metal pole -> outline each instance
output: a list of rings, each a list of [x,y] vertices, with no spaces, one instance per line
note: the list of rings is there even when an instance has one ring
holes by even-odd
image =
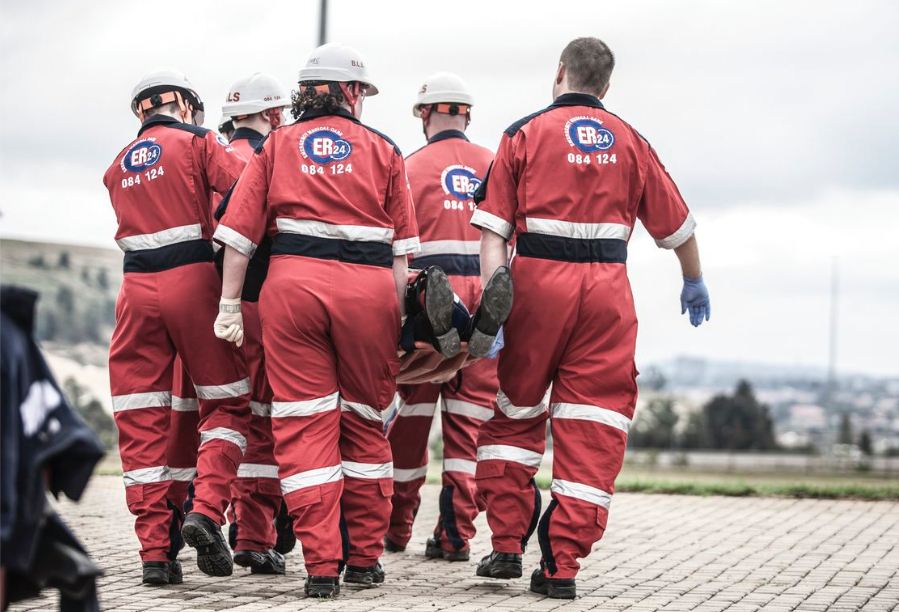
[[[327,16],[328,0],[320,0],[320,10],[319,33],[319,47],[327,42]]]

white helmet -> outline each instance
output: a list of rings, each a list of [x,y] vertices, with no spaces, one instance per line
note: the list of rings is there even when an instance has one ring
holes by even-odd
[[[238,117],[255,114],[273,108],[281,108],[290,105],[290,96],[288,92],[277,79],[267,74],[257,72],[250,76],[239,80],[230,87],[226,103],[222,107],[223,114],[233,117]]]
[[[416,102],[413,106],[413,114],[417,117],[421,117],[421,106],[439,103],[446,103],[473,106],[473,99],[466,83],[458,75],[447,72],[439,72],[428,77],[419,90]]]
[[[140,118],[142,111],[171,102],[177,102],[178,98],[163,95],[167,93],[177,92],[181,98],[192,104],[195,112],[194,118],[197,125],[202,125],[204,106],[200,97],[184,73],[173,69],[159,69],[144,76],[138,84],[133,88],[131,106],[133,113]],[[153,97],[157,97],[154,101]]]
[[[319,47],[312,52],[305,65],[299,72],[298,82],[319,81],[348,82],[359,82],[368,86],[364,95],[369,96],[376,95],[379,91],[369,78],[367,69],[361,55],[352,47],[338,43],[329,43]]]

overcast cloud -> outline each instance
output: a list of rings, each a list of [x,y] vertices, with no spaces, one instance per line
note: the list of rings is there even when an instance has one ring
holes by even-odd
[[[684,353],[719,358],[811,365],[826,363],[829,277],[832,258],[837,255],[841,281],[840,368],[846,370],[899,375],[899,174],[896,170],[899,151],[899,38],[895,35],[899,6],[891,2],[530,2],[458,0],[454,2],[331,0],[329,38],[356,45],[364,54],[383,94],[366,101],[364,120],[391,135],[407,153],[422,145],[420,126],[409,111],[422,78],[437,70],[453,70],[467,78],[477,97],[470,137],[494,148],[508,123],[549,103],[551,80],[561,47],[574,36],[599,35],[615,50],[618,63],[606,105],[641,131],[657,149],[700,222],[698,233],[713,304],[712,324],[694,331],[679,314],[677,265],[671,253],[657,251],[642,230],[632,240],[630,269],[641,321],[638,361],[642,363]],[[182,68],[207,102],[207,127],[213,127],[230,83],[254,71],[266,71],[293,87],[297,71],[317,41],[318,0],[253,3],[230,1],[142,4],[105,1],[4,3],[1,22],[0,229],[3,236],[113,246],[114,220],[100,177],[138,126],[128,107],[130,90],[144,72],[163,65]]]

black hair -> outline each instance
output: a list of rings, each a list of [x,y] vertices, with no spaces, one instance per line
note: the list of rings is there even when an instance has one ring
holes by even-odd
[[[306,81],[299,84],[299,89],[291,92],[291,113],[296,120],[307,110],[319,110],[329,113],[337,111],[347,102],[337,82],[328,81]],[[327,93],[319,91],[320,86],[327,86]]]

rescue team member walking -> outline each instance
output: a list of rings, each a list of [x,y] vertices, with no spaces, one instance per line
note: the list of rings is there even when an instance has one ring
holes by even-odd
[[[578,38],[563,50],[553,88],[553,104],[513,124],[504,132],[493,166],[475,199],[479,202],[471,222],[482,229],[481,255],[482,279],[507,260],[506,242],[515,237],[517,254],[511,267],[517,299],[505,327],[506,346],[499,359],[499,388],[496,416],[481,428],[476,479],[485,498],[494,552],[480,562],[477,575],[508,579],[521,575],[521,553],[536,526],[543,559],[531,577],[530,590],[558,598],[575,598],[578,558],[586,557],[605,529],[615,479],[620,469],[637,393],[634,357],[637,323],[625,265],[628,240],[635,221],[639,218],[660,247],[676,250],[685,280],[681,301],[694,326],[709,318],[709,297],[702,280],[693,217],[651,146],[628,124],[605,109],[600,99],[606,94],[614,63],[613,53],[596,38]],[[551,419],[554,456],[550,503],[537,524],[540,498],[533,480],[545,448],[545,421]]]
[[[346,558],[346,581],[368,585],[385,580],[379,560],[389,519],[393,477],[390,448],[383,432],[382,412],[393,400],[398,367],[397,342],[407,271],[406,255],[419,249],[417,230],[402,154],[388,138],[359,122],[364,97],[377,94],[360,54],[350,47],[331,43],[315,50],[301,71],[293,108],[297,123],[272,132],[252,159],[236,186],[214,238],[225,246],[224,281],[215,334],[239,344],[244,334],[239,297],[247,264],[265,235],[273,237],[271,264],[259,302],[268,377],[273,389],[272,426],[282,492],[295,522],[295,532],[302,545],[307,572],[305,591],[308,596],[329,597],[339,593],[338,577]]]
[[[115,239],[124,252],[124,277],[116,308],[116,325],[111,342],[109,362],[113,409],[116,422],[129,510],[134,514],[144,567],[143,581],[150,584],[180,583],[183,578],[176,558],[178,543],[171,540],[178,530],[169,507],[171,473],[166,461],[172,399],[172,370],[176,352],[181,356],[199,395],[200,442],[193,510],[184,520],[183,538],[197,549],[198,567],[209,575],[230,575],[233,564],[220,530],[230,495],[230,486],[246,446],[249,382],[242,354],[208,331],[216,315],[215,303],[220,282],[213,263],[212,224],[208,191],[223,193],[235,182],[244,164],[224,139],[200,127],[204,106],[189,81],[180,73],[166,69],[146,76],[132,92],[132,110],[142,123],[138,136],[121,151],[103,177],[119,224]]]
[[[463,562],[469,558],[469,540],[476,534],[473,522],[479,511],[476,499],[475,474],[478,428],[493,415],[492,404],[498,389],[495,360],[481,360],[466,368],[452,381],[442,385],[428,384],[399,387],[401,403],[388,432],[394,463],[394,493],[390,527],[385,544],[390,551],[404,550],[411,536],[413,522],[420,503],[420,493],[428,468],[428,436],[438,401],[442,396],[441,416],[444,442],[443,487],[440,496],[440,513],[433,537],[427,543],[425,556]],[[413,108],[413,114],[421,119],[427,145],[409,156],[406,164],[422,241],[420,255],[415,255],[414,266],[423,269],[433,265],[439,266],[449,277],[453,288],[470,312],[474,312],[480,300],[479,231],[469,224],[474,207],[473,196],[493,156],[492,151],[470,142],[466,136],[473,100],[467,85],[455,74],[437,73],[425,80]]]

